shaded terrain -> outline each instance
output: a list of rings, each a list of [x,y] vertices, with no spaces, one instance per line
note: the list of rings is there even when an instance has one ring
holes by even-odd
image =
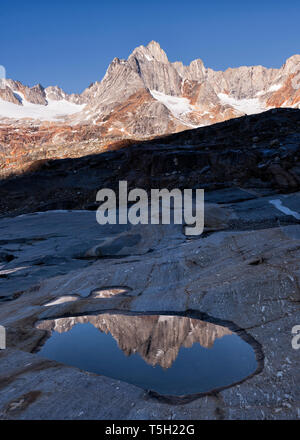
[[[275,191],[286,192],[297,191],[300,187],[300,110],[286,109],[274,109],[261,114],[248,116],[213,125],[127,146],[110,152],[71,159],[38,161],[31,166],[32,172],[0,181],[0,213],[14,215],[29,212],[56,209],[96,209],[95,200],[96,192],[102,188],[117,188],[119,180],[128,180],[129,187],[154,188],[191,188],[195,187],[213,190],[234,187],[244,188],[255,194],[268,195]]]

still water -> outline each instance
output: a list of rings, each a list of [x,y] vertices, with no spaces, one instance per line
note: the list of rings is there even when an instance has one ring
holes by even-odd
[[[247,377],[257,369],[257,362],[253,347],[236,334],[225,327],[196,319],[171,315],[142,315],[136,316],[105,314],[93,315],[42,321],[37,324],[38,328],[48,330],[51,334],[38,354],[43,357],[58,361],[91,372],[128,382],[142,388],[155,391],[161,394],[182,395],[206,392],[216,388],[230,385]]]

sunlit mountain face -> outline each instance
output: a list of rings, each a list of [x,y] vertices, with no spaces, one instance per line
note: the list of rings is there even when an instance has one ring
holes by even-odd
[[[67,94],[58,86],[43,87],[39,84],[33,87],[29,87],[14,79],[0,79],[0,161],[4,163],[2,173],[20,171],[36,160],[69,157],[78,157],[119,147],[120,142],[137,141],[213,124],[246,115],[255,114],[274,108],[289,108],[300,109],[300,55],[293,55],[278,69],[255,66],[243,66],[222,71],[215,71],[205,65],[200,58],[193,61],[187,67],[180,62],[169,62],[167,55],[157,42],[153,41],[147,45],[135,48],[127,60],[116,58],[111,62],[103,79],[92,84],[80,94]]]

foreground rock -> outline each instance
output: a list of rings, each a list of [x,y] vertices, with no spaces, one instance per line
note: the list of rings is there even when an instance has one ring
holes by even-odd
[[[299,262],[300,236],[299,153],[299,111],[281,109],[134,145],[125,149],[87,157],[38,163],[25,175],[1,181],[0,189],[1,203],[0,236],[0,323],[7,329],[7,349],[0,352],[0,417],[4,419],[232,419],[294,419],[300,416],[298,351],[292,348],[292,328],[300,323]],[[157,347],[150,335],[157,328],[153,315],[172,315],[165,327],[164,351],[169,355],[159,365],[169,365],[180,345],[199,341],[208,347],[220,333],[212,333],[210,321],[246,336],[255,350],[259,367],[254,375],[236,386],[218,390],[203,397],[164,400],[133,385],[40,358],[36,353],[48,338],[51,329],[67,330],[77,322],[93,322],[100,330],[109,331],[128,354],[134,349],[150,362],[156,363]],[[99,226],[96,221],[95,193],[103,187],[118,189],[118,180],[127,180],[129,188],[205,188],[205,230],[200,237],[184,236],[184,225]],[[193,329],[180,327],[178,316],[204,320],[205,338],[196,324]],[[137,332],[140,314],[148,315],[142,333]],[[143,345],[144,337],[151,344]]]
[[[218,206],[227,212],[227,224],[224,229],[192,240],[184,236],[181,225],[156,227],[144,226],[136,231],[141,237],[133,244],[130,237],[135,229],[101,228],[95,223],[95,213],[77,212],[46,213],[1,220],[1,290],[0,323],[6,327],[8,336],[8,348],[0,353],[0,414],[5,419],[213,419],[296,419],[300,408],[298,353],[291,345],[291,328],[300,323],[299,265],[300,233],[299,220],[289,213],[300,213],[300,194],[279,195],[236,202],[237,193],[225,191],[223,195],[211,192],[210,199],[221,197],[227,204]],[[142,389],[107,377],[99,376],[41,358],[34,354],[48,336],[47,324],[44,329],[34,327],[38,321],[49,319],[49,327],[61,317],[80,317],[102,313],[140,313],[155,312],[187,314],[193,310],[244,329],[259,345],[264,355],[264,362],[261,372],[237,386],[185,403],[168,404],[154,398]],[[122,247],[112,248],[109,258],[96,255],[87,259],[83,255],[99,240],[111,239],[122,235]],[[122,339],[118,326],[123,325],[126,334],[127,319],[109,320],[110,331]],[[130,341],[127,337],[123,342],[130,350]],[[290,209],[282,212],[281,207]],[[276,200],[282,203],[269,203]]]

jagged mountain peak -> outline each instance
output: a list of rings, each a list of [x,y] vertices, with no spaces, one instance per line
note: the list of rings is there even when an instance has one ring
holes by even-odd
[[[292,56],[291,56],[288,58],[287,58],[283,67],[286,70],[290,73],[293,73],[299,70],[300,60],[300,54],[296,54]]]
[[[151,40],[147,45],[146,47],[150,50],[153,48],[155,48],[155,50],[161,50],[161,46],[160,46],[159,42],[155,41],[156,40]]]
[[[167,56],[165,52],[161,47],[159,43],[153,40],[152,41],[148,43],[147,48],[155,60],[160,61],[158,62],[168,63],[169,61]]]
[[[115,57],[109,66],[103,79],[90,85],[80,95],[68,94],[57,86],[44,88],[40,84],[30,88],[16,81],[2,79],[0,91],[0,122],[13,129],[20,126],[26,131],[28,126],[45,126],[46,123],[59,125],[59,129],[53,128],[47,142],[54,143],[59,141],[63,145],[76,137],[76,141],[90,142],[98,148],[106,142],[112,142],[127,139],[143,139],[212,124],[247,114],[259,113],[269,109],[281,107],[300,108],[300,55],[292,55],[280,69],[271,69],[261,66],[244,66],[218,71],[205,67],[203,61],[199,58],[186,65],[179,61],[169,62],[166,54],[158,42],[152,41],[146,45],[136,47],[126,60]],[[10,145],[20,142],[17,131],[12,138],[5,130],[4,143],[8,140]],[[81,126],[70,132],[72,126]],[[45,137],[41,132],[41,142]]]
[[[154,41],[149,42],[147,46],[141,45],[134,49],[134,50],[129,57],[128,60],[129,62],[132,58],[136,58],[140,61],[146,62],[147,61],[155,61],[163,63],[168,64],[169,62],[168,58],[164,50],[161,48],[159,43],[153,40]]]

